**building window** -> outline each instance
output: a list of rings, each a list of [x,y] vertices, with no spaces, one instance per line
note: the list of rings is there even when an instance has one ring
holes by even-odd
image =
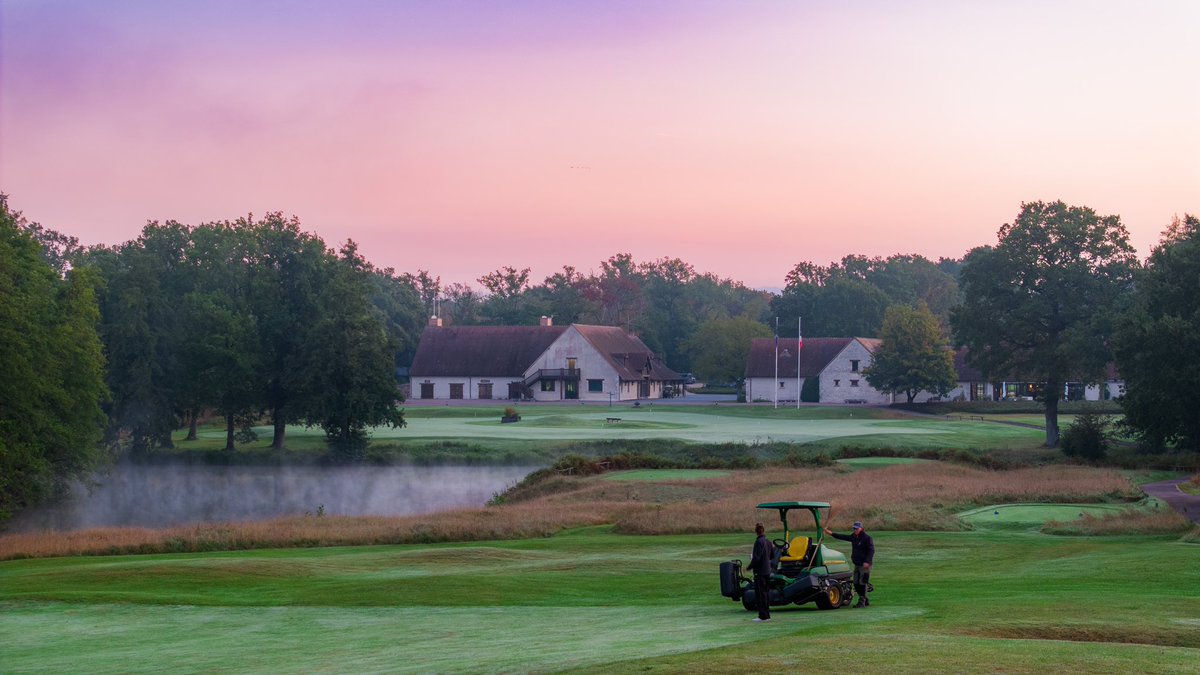
[[[860,360],[851,360],[851,372],[859,372]]]
[[[859,380],[853,379],[851,380],[850,381],[850,386],[853,387],[858,387],[859,385]]]
[[[604,379],[587,379],[588,387],[588,391],[593,393],[598,392],[603,392]]]
[[[478,399],[493,399],[493,387],[492,383],[478,383]]]
[[[779,388],[785,388],[785,383],[784,381],[780,381],[779,384]]]
[[[420,383],[420,399],[434,399],[434,383]]]
[[[541,380],[541,392],[551,392],[555,391],[555,384],[553,380]]]
[[[450,399],[464,399],[464,383],[452,383],[449,385]]]
[[[836,387],[840,386],[840,379],[834,379],[834,386]]]

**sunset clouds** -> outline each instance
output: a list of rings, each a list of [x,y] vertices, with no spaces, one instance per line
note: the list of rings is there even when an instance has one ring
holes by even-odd
[[[533,267],[536,279],[567,263],[587,270],[617,251],[643,259],[681,256],[703,269],[759,286],[778,286],[796,260],[827,262],[848,253],[954,255],[994,240],[997,227],[1017,214],[1022,200],[1059,199],[1121,215],[1144,253],[1175,213],[1200,211],[1200,89],[1195,84],[1200,6],[1194,3],[732,2],[57,2],[4,0],[0,11],[0,187],[28,217],[91,242],[115,243],[135,236],[145,220],[170,218],[193,223],[273,210],[296,214],[331,245],[352,236],[371,261],[403,270],[428,269],[450,281],[468,281],[499,266]]]

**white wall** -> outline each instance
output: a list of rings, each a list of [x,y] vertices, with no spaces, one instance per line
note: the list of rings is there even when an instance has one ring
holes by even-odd
[[[520,379],[509,376],[485,376],[479,377],[472,376],[468,377],[434,377],[414,378],[410,384],[410,392],[411,398],[421,400],[421,383],[432,383],[434,387],[434,400],[445,400],[450,399],[450,383],[464,384],[464,391],[463,400],[478,400],[478,385],[482,382],[491,382],[493,390],[492,395],[492,400],[508,400],[509,382],[520,382]]]
[[[844,403],[851,400],[864,402],[870,404],[889,404],[893,401],[891,395],[872,388],[862,373],[871,363],[871,354],[861,342],[853,340],[827,365],[820,375],[820,398],[823,403]],[[853,360],[859,361],[857,370],[853,368]]]
[[[580,372],[578,401],[610,401],[609,392],[613,393],[612,400],[637,399],[636,383],[632,388],[619,386],[617,371],[573,326],[561,334],[525,372],[526,377],[532,375],[535,371],[545,369],[564,369],[568,367],[568,358],[576,358],[576,367]],[[564,382],[558,379],[554,384],[555,390],[551,392],[541,391],[541,383],[535,383],[531,389],[535,401],[551,401],[564,400]],[[588,379],[603,379],[603,390],[599,392],[588,392]]]
[[[770,377],[763,377],[745,378],[745,388],[748,402],[762,401],[771,402],[775,401],[795,403],[798,399],[799,394],[802,389],[804,378],[786,377],[782,376],[777,379]]]
[[[1103,390],[1107,389],[1109,399],[1121,398],[1124,394],[1124,384],[1123,380],[1110,380],[1102,384],[1087,385],[1085,389],[1085,400],[1092,401],[1104,400]]]

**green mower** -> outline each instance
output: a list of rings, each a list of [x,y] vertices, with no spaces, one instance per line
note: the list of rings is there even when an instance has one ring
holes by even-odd
[[[769,604],[775,606],[813,602],[821,609],[836,609],[850,604],[852,589],[852,568],[844,554],[823,545],[824,531],[821,520],[821,511],[829,512],[830,504],[823,502],[773,502],[758,504],[757,509],[777,509],[783,526],[783,539],[773,539],[776,550],[774,565],[776,572],[771,578]],[[756,601],[753,580],[744,576],[740,559],[720,563],[721,594],[735,601],[740,600],[746,611],[756,611]],[[812,514],[815,524],[815,537],[791,533],[788,522],[788,512],[794,510],[807,510]]]

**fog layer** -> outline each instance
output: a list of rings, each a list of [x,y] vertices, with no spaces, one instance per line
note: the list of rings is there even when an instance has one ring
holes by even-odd
[[[97,479],[98,485],[90,489],[78,485],[68,500],[22,513],[2,529],[11,532],[80,529],[111,526],[160,527],[188,523],[251,520],[303,513],[334,515],[413,515],[460,507],[482,506],[496,493],[515,483],[537,467],[495,466],[363,466],[341,467],[177,466],[122,464]]]

